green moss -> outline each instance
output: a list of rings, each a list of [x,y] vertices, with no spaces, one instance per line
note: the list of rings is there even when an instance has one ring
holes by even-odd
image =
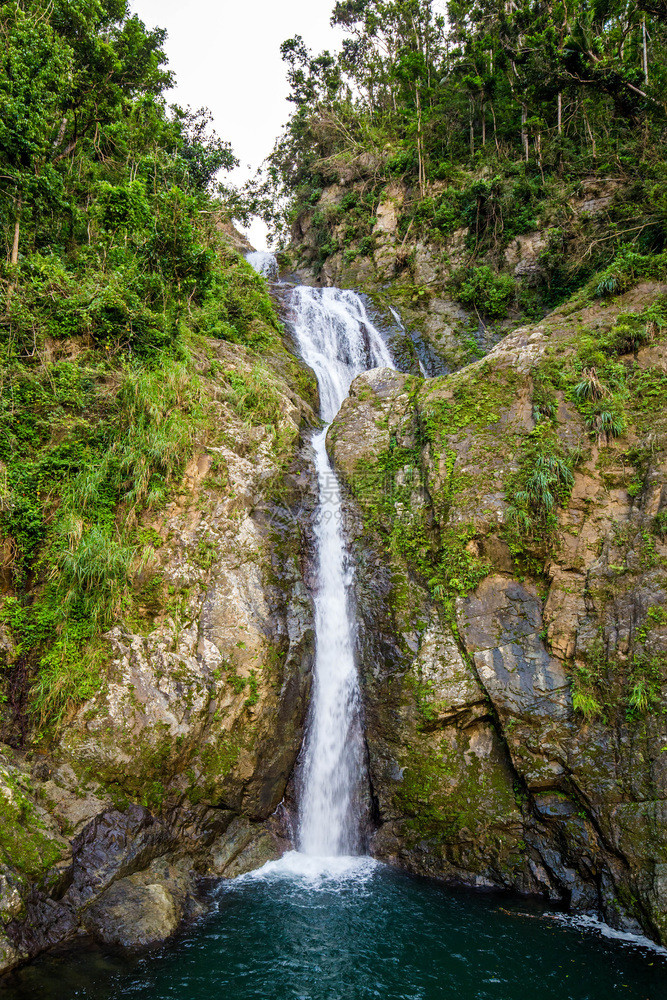
[[[490,563],[476,554],[473,542],[476,532],[474,525],[459,518],[450,524],[450,513],[460,506],[461,497],[474,489],[473,479],[459,469],[457,454],[451,444],[452,436],[466,429],[491,429],[498,423],[502,409],[517,378],[514,373],[505,371],[490,373],[483,366],[474,373],[438,381],[436,389],[417,380],[406,384],[414,404],[414,421],[418,429],[414,446],[399,445],[395,437],[391,438],[388,448],[358,464],[349,482],[360,507],[367,527],[381,539],[395,569],[402,561],[421,579],[431,594],[453,615],[453,598],[474,589],[490,570]],[[432,465],[442,470],[435,482],[424,462],[427,449]],[[400,602],[402,593],[409,602],[408,587],[397,585],[394,589],[395,601]],[[443,385],[452,390],[446,398],[441,395]],[[400,572],[395,579],[401,584]]]
[[[489,758],[482,764],[480,758],[470,752],[465,732],[455,731],[449,737],[417,736],[401,762],[404,766],[403,777],[395,792],[396,805],[404,816],[410,840],[415,843],[423,839],[435,844],[445,845],[456,841],[460,832],[464,827],[476,835],[482,828],[505,822],[516,813],[516,807],[511,788],[503,771]]]
[[[259,696],[257,676],[255,670],[251,670],[248,682],[250,692],[244,703],[245,707],[252,707],[257,704],[259,700]]]
[[[458,799],[447,793],[453,774],[452,765],[447,752],[442,754],[425,747],[419,747],[414,750],[405,766],[401,785],[395,796],[396,804],[406,819],[406,826],[414,842],[424,838],[440,843],[445,843],[455,838],[465,822],[465,814],[460,810]]]
[[[43,826],[36,813],[35,806],[16,780],[3,768],[2,773],[2,788],[0,788],[0,853],[5,864],[16,869],[22,874],[33,880],[39,879],[66,854],[66,848],[43,832]]]
[[[421,398],[421,413],[428,439],[436,445],[442,445],[446,438],[458,431],[468,428],[478,430],[489,428],[498,423],[503,411],[514,394],[521,378],[514,370],[495,368],[485,361],[467,370],[448,377],[446,381],[437,380],[436,387],[432,389],[433,383],[426,387]],[[445,387],[452,392],[451,398],[443,398],[439,395]]]
[[[215,801],[222,781],[231,772],[244,748],[244,743],[230,733],[222,732],[214,744],[208,743],[203,746],[199,755],[199,760],[201,764],[201,772],[197,778],[190,772],[191,782],[187,791],[188,799],[195,805],[202,800]]]
[[[425,680],[420,672],[416,675],[410,671],[405,678],[405,683],[412,689],[420,720],[419,726],[428,730],[438,718],[438,713],[441,706],[434,696],[435,692],[433,681]]]

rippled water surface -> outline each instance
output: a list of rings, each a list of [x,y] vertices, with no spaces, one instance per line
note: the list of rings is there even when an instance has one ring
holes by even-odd
[[[217,893],[215,911],[172,947],[131,962],[92,954],[43,961],[23,971],[0,991],[3,1000],[68,1000],[74,998],[153,1000],[399,1000],[441,1000],[606,1000],[617,997],[629,1000],[667,1000],[667,961],[662,954],[633,948],[590,931],[573,928],[542,912],[489,897],[450,893],[436,883],[408,876],[365,859],[335,859],[325,862],[293,854],[253,874],[223,885]]]

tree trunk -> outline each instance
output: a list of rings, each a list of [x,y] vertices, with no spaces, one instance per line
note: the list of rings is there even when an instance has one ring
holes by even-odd
[[[646,19],[644,18],[642,23],[643,41],[643,55],[644,73],[645,83],[648,87],[649,82],[648,59],[648,47],[647,40]]]
[[[469,119],[470,141],[470,151],[471,159],[474,155],[475,148],[474,145],[474,121],[473,117],[474,111],[474,107],[472,98],[469,103]]]
[[[493,130],[494,138],[496,149],[498,154],[500,154],[500,149],[497,134],[497,125],[494,105],[491,102],[491,109],[493,124]]]
[[[482,117],[482,146],[485,147],[486,143],[486,122],[485,118],[486,110],[486,106],[484,101],[482,101],[481,109]]]
[[[558,134],[561,138],[563,134],[563,104],[562,91],[559,91],[558,96]],[[561,144],[558,151],[558,175],[562,177],[564,169],[563,154],[563,149]]]
[[[585,125],[589,135],[590,139],[593,158],[596,159],[597,154],[595,137],[590,124],[589,119],[584,106],[582,105],[582,109]]]
[[[541,136],[541,132],[538,131],[535,140],[535,148],[539,167],[543,183],[544,181],[544,176],[542,156]]]
[[[421,102],[418,84],[415,84],[416,104],[418,114],[417,133],[417,144],[419,168],[419,185],[422,199],[425,197],[425,172],[423,152],[422,127],[422,115]]]
[[[526,105],[522,103],[521,112],[521,137],[525,161],[529,163],[529,143],[527,125],[528,114]]]
[[[20,229],[20,224],[22,205],[22,196],[19,195],[17,203],[17,208],[14,232],[13,244],[11,258],[12,265],[16,265],[18,262]]]

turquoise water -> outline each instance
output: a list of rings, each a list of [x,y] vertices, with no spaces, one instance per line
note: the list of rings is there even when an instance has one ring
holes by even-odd
[[[168,949],[130,961],[89,953],[74,958],[50,958],[25,969],[0,991],[3,1000],[67,1000],[71,998],[153,1000],[408,1000],[608,1000],[667,1000],[667,958],[654,952],[637,949],[567,925],[553,915],[496,897],[452,893],[430,880],[417,879],[365,859],[334,859],[324,868],[301,855],[290,856],[218,889],[211,914]]]

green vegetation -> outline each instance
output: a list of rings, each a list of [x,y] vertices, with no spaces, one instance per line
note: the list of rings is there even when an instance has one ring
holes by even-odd
[[[220,236],[219,225],[229,217],[216,173],[237,163],[228,145],[210,132],[207,112],[167,108],[163,94],[171,80],[162,51],[163,32],[146,30],[138,17],[129,17],[123,0],[57,0],[46,7],[32,0],[13,0],[0,11],[0,173],[0,228],[5,246],[0,272],[0,530],[4,547],[5,591],[0,616],[14,646],[0,678],[5,701],[4,738],[23,738],[32,725],[46,732],[65,720],[70,707],[92,696],[104,682],[105,654],[99,635],[147,592],[147,582],[133,596],[133,583],[151,560],[142,519],[165,506],[197,442],[211,425],[201,377],[219,377],[236,412],[249,424],[275,424],[281,402],[268,370],[265,354],[281,352],[280,326],[264,282]],[[244,346],[246,363],[217,372],[205,336]],[[290,432],[275,431],[274,448],[285,450]],[[154,586],[150,606],[160,600]]]
[[[661,551],[667,523],[662,508],[646,518],[645,498],[655,496],[655,473],[662,451],[663,416],[667,409],[667,380],[661,361],[667,325],[664,296],[645,297],[651,304],[632,313],[601,305],[590,310],[591,325],[570,319],[581,303],[581,295],[544,322],[543,353],[536,353],[533,370],[524,372],[485,360],[440,380],[407,379],[397,405],[378,417],[378,427],[395,429],[378,453],[365,457],[349,480],[368,527],[392,563],[394,578],[391,606],[403,618],[412,600],[406,581],[412,573],[441,605],[456,634],[455,599],[476,588],[494,565],[508,573],[508,556],[514,557],[514,573],[531,581],[546,596],[550,561],[559,565],[564,537],[576,538],[582,521],[594,525],[597,494],[586,483],[599,474],[601,490],[625,489],[630,500],[631,517],[598,544],[611,546],[588,580],[586,595],[603,623],[613,620],[620,602],[634,601],[646,573],[659,603],[667,565]],[[572,664],[574,712],[586,719],[640,721],[659,710],[667,663],[664,654],[664,610],[659,604],[645,613],[638,608],[626,654],[605,652],[603,642],[586,652],[585,637]],[[418,677],[409,682],[423,732],[432,732],[437,708],[427,682]],[[498,489],[507,497],[507,519],[500,524],[491,498]],[[590,569],[592,564],[567,540],[566,558]],[[566,517],[577,472],[586,491]],[[534,424],[526,424],[528,402]]]
[[[396,792],[396,803],[404,817],[408,843],[412,845],[425,839],[434,845],[456,845],[457,835],[463,828],[474,829],[479,839],[480,826],[493,826],[494,820],[512,815],[516,808],[511,789],[501,768],[483,767],[474,753],[464,754],[468,748],[465,734],[455,733],[449,740],[439,734],[431,736],[421,735],[404,759],[403,779]],[[501,841],[496,841],[496,847],[502,850]],[[511,852],[512,841],[507,845]]]
[[[396,274],[407,279],[417,241],[458,256],[450,268],[452,293],[481,316],[503,319],[509,309],[535,318],[601,273],[594,286],[600,296],[615,295],[639,279],[665,278],[667,241],[667,173],[665,169],[665,84],[667,80],[667,11],[662,3],[621,0],[548,4],[532,0],[433,3],[427,0],[338,0],[331,20],[345,35],[340,53],[311,54],[299,35],[282,44],[295,112],[273,152],[264,183],[253,188],[254,203],[288,243],[293,232],[305,234],[295,247],[316,270],[334,253],[342,252],[345,265],[375,251],[375,210],[384,196],[395,197],[399,187]],[[534,269],[518,293],[506,272],[517,238],[541,231]],[[335,184],[343,187],[342,197],[320,197]]]
[[[442,395],[437,388],[433,394],[420,392],[420,380],[415,379],[410,387],[419,434],[414,447],[403,447],[392,437],[388,448],[360,464],[350,478],[350,485],[361,508],[367,527],[380,535],[397,571],[402,559],[420,577],[433,597],[441,603],[453,621],[454,599],[474,589],[490,570],[489,562],[477,554],[474,544],[475,528],[471,522],[450,520],[450,512],[456,508],[463,494],[475,487],[468,475],[461,473],[452,444],[459,434],[475,433],[481,441],[494,432],[503,404],[518,376],[510,371],[493,372],[483,363],[475,369],[449,378],[447,385],[452,391]],[[433,465],[441,470],[437,477],[430,477],[424,461],[425,452],[429,453]],[[395,595],[398,602],[404,589],[397,586]]]
[[[210,743],[205,744],[200,755],[202,766],[202,773],[197,773],[190,771],[186,773],[190,783],[188,789],[188,798],[194,805],[203,800],[215,800],[221,783],[234,767],[245,746],[245,742],[235,735],[223,732],[218,738],[216,744]]]
[[[667,653],[644,652],[644,643],[651,629],[665,623],[664,608],[650,609],[636,639],[636,650],[629,662],[609,658],[605,652],[602,639],[598,639],[586,656],[574,666],[572,694],[574,710],[588,721],[598,720],[609,723],[618,712],[631,722],[635,721],[648,714],[665,711],[661,695],[667,672]]]
[[[443,494],[434,496],[430,504],[423,492],[424,472],[420,467],[420,448],[406,449],[393,444],[374,461],[360,464],[350,482],[369,530],[381,533],[387,550],[397,568],[403,559],[420,576],[434,598],[442,602],[453,615],[453,600],[457,595],[469,592],[489,571],[488,563],[471,553],[467,544],[475,533],[469,525],[448,525],[447,514],[451,502],[446,495],[458,489],[458,481],[453,469]],[[395,595],[398,601],[402,589],[397,586]]]
[[[506,489],[507,496],[511,498],[508,508],[508,528],[506,533],[512,552],[517,556],[534,549],[543,556],[558,526],[558,508],[566,505],[574,481],[572,470],[579,455],[565,452],[552,422],[548,418],[540,420],[535,428],[523,439],[518,472],[509,477]],[[540,406],[533,397],[534,410]]]
[[[490,266],[484,266],[462,270],[453,276],[452,287],[456,298],[465,306],[491,318],[502,318],[506,317],[516,292],[516,285],[513,279],[505,275],[496,275]]]
[[[30,788],[23,787],[16,773],[3,766],[0,770],[0,857],[5,865],[14,867],[24,876],[37,880],[66,854],[65,846],[44,833],[44,825],[30,796]]]

